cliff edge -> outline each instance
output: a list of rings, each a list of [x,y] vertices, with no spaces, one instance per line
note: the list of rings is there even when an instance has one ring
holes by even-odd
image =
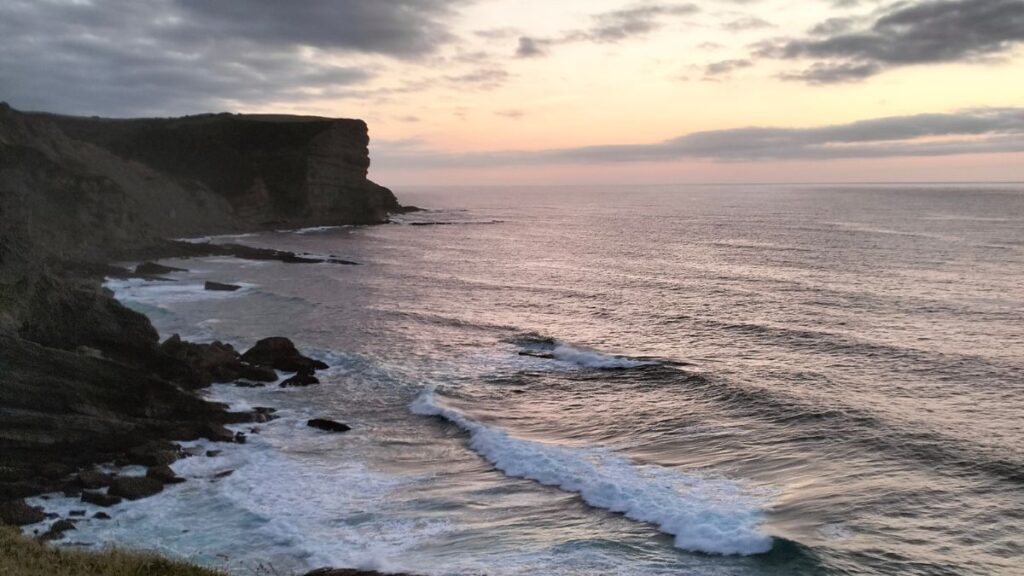
[[[121,305],[101,284],[104,275],[130,273],[109,266],[106,262],[164,255],[175,246],[167,238],[241,232],[272,228],[387,222],[388,213],[403,211],[391,191],[368,180],[368,129],[363,121],[291,116],[200,115],[182,118],[118,120],[19,112],[0,102],[0,455],[0,509],[25,507],[16,499],[53,490],[81,490],[73,479],[74,471],[112,460],[147,463],[171,450],[165,442],[205,437],[220,441],[236,441],[222,425],[264,419],[266,413],[234,414],[193,394],[195,389],[215,381],[232,380],[220,368],[259,374],[258,367],[246,365],[229,346],[188,344],[174,338],[162,345],[147,318]],[[251,257],[308,262],[289,253],[238,247]],[[189,251],[211,249],[188,243]]]

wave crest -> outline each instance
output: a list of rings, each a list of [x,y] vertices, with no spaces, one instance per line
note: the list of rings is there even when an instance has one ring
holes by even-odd
[[[470,434],[470,448],[508,476],[528,479],[580,495],[589,505],[622,514],[631,519],[657,525],[661,531],[674,536],[676,547],[685,550],[726,555],[747,555],[765,553],[772,549],[773,539],[760,531],[762,516],[760,499],[744,493],[737,483],[729,480],[684,473],[658,466],[638,465],[606,448],[571,448],[514,438],[503,430],[474,421],[458,411],[438,404],[432,389],[423,391],[410,406],[411,413],[421,415],[442,417]]]
[[[583,368],[607,370],[624,369],[630,369],[658,365],[659,362],[626,357],[598,352],[587,348],[574,346],[550,337],[543,336],[535,333],[527,333],[511,340],[515,344],[522,346],[519,355],[558,360]]]

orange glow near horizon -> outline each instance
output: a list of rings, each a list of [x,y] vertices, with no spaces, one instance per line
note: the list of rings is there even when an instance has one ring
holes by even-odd
[[[754,4],[701,4],[698,13],[667,17],[647,32],[616,42],[566,40],[547,46],[545,56],[516,58],[518,37],[563,38],[596,22],[594,15],[637,5],[610,0],[575,0],[560,2],[496,0],[464,6],[453,30],[458,41],[427,60],[406,62],[367,56],[362,63],[380,70],[371,87],[354,95],[269,104],[244,111],[275,111],[365,118],[371,128],[371,153],[410,143],[429,153],[466,154],[499,151],[533,151],[601,145],[651,144],[697,132],[753,127],[810,128],[881,118],[921,114],[947,114],[967,109],[1019,106],[1024,100],[1024,51],[1019,50],[985,61],[894,67],[862,81],[813,86],[781,77],[808,66],[807,62],[752,56],[757,43],[779,38],[806,37],[808,30],[830,18],[853,15],[869,17],[872,11],[839,11],[825,3],[794,3],[788,0],[769,0]],[[667,182],[689,181],[958,180],[1024,180],[1020,154],[970,154],[954,157],[736,163],[697,160],[625,165],[503,166],[453,169],[405,167],[388,159],[376,163],[370,175],[385,184],[464,182],[593,182],[607,178]],[[746,59],[750,64],[713,78],[705,74],[710,63]],[[725,29],[740,18],[756,23],[740,30]]]

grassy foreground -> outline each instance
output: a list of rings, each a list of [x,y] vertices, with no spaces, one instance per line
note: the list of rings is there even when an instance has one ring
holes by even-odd
[[[77,550],[48,546],[28,537],[22,536],[17,529],[0,527],[0,575],[7,576],[225,576],[221,573],[182,562],[177,562],[152,554],[128,552],[110,549],[97,551]]]

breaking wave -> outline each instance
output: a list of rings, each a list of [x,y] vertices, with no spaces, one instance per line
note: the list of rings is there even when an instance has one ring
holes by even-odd
[[[771,550],[774,540],[760,531],[762,499],[745,492],[739,484],[730,480],[682,472],[658,466],[640,465],[605,448],[573,448],[514,438],[503,430],[474,421],[457,410],[438,404],[433,390],[427,389],[416,398],[409,408],[414,414],[441,417],[469,433],[471,448],[508,476],[532,480],[578,494],[591,506],[623,514],[628,518],[656,525],[661,531],[674,536],[675,547],[685,550],[726,555],[747,555],[765,553]]]

